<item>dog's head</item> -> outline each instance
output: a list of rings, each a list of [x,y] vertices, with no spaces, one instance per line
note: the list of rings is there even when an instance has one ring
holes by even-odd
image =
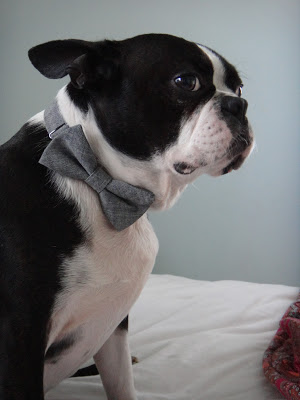
[[[253,135],[246,116],[247,102],[242,97],[242,82],[235,68],[216,52],[204,46],[173,36],[161,34],[148,34],[121,41],[111,41],[91,42],[76,40],[66,40],[49,42],[35,47],[29,51],[29,57],[36,68],[48,78],[60,78],[69,74],[71,81],[64,92],[82,113],[94,119],[97,130],[98,145],[94,147],[101,161],[113,176],[146,188],[154,192],[156,196],[155,208],[165,208],[171,205],[181,190],[190,182],[203,173],[218,176],[240,167],[252,149]],[[84,126],[86,134],[89,140],[88,126]],[[95,131],[91,136],[90,141],[95,140]]]

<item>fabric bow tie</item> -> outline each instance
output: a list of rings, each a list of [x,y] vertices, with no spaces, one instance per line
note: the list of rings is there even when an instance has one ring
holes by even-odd
[[[39,161],[39,163],[56,172],[61,175],[80,180],[85,182],[98,193],[102,209],[106,217],[116,230],[120,231],[130,226],[144,214],[153,202],[155,197],[153,193],[149,191],[112,178],[101,167],[92,151],[80,125],[69,127],[65,122],[60,112],[56,100],[45,112],[44,117],[45,121],[45,125],[51,141],[45,149]]]

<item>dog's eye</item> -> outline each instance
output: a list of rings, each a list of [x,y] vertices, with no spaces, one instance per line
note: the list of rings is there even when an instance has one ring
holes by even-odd
[[[179,76],[174,79],[176,80],[174,80],[177,86],[183,89],[191,91],[195,91],[199,90],[201,86],[198,78],[194,75],[182,75],[184,76]]]
[[[242,84],[237,88],[236,93],[238,96],[239,97],[241,97],[242,96],[243,88],[244,85]]]

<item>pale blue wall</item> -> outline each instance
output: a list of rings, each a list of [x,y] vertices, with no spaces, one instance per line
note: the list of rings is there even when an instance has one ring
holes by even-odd
[[[51,39],[75,37],[94,40],[105,38],[119,39],[147,32],[163,32],[182,36],[187,39],[203,43],[217,50],[235,64],[242,75],[245,84],[244,95],[249,101],[249,115],[256,133],[257,147],[248,163],[239,171],[221,178],[200,177],[184,194],[178,203],[171,211],[150,216],[160,240],[160,251],[154,272],[173,273],[206,280],[233,279],[299,285],[300,277],[300,185],[299,181],[300,163],[300,77],[300,0],[202,0],[102,1],[90,0],[82,1],[2,0],[0,7],[0,32],[1,142],[11,136],[23,122],[47,105],[64,82],[46,80],[32,68],[27,58],[27,51],[31,46]]]

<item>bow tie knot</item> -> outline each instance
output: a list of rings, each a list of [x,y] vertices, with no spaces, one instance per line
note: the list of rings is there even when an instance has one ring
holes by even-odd
[[[112,178],[99,166],[97,166],[95,170],[85,179],[85,182],[90,186],[97,192],[99,193],[103,191],[108,185],[111,181],[112,183]]]
[[[45,124],[51,141],[45,149],[39,161],[39,163],[56,172],[61,175],[76,179],[82,180],[98,193],[102,209],[106,217],[116,230],[120,231],[130,226],[144,214],[154,201],[154,194],[148,190],[137,187],[122,181],[113,179],[98,163],[97,159],[92,151],[80,125],[69,127],[65,122],[60,112],[56,100],[51,107],[45,111]]]

